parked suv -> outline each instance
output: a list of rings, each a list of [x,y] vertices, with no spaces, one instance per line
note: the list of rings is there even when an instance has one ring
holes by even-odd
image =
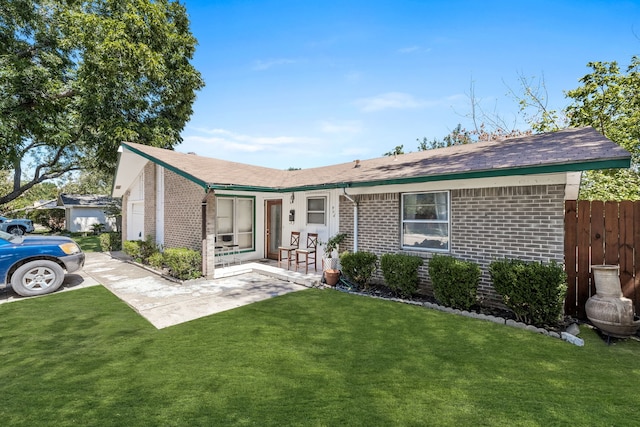
[[[65,272],[70,273],[82,268],[86,257],[78,245],[71,239],[67,237],[49,236],[26,236],[12,234],[0,231],[0,287],[10,285],[17,294],[24,296],[32,296],[45,294],[56,291],[63,282]]]
[[[11,219],[1,216],[0,217],[0,231],[4,231],[12,234],[21,235],[33,232],[34,230],[33,222],[28,219]]]

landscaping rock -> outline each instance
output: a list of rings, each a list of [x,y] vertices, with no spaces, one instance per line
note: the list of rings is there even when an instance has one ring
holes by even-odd
[[[575,323],[572,323],[567,327],[565,332],[569,333],[570,334],[576,336],[580,334],[580,330],[579,326]]]
[[[581,339],[573,335],[566,332],[561,332],[561,337],[563,340],[575,345],[580,346],[584,346],[584,340]]]
[[[507,319],[505,323],[508,326],[515,327],[521,329],[526,329],[527,325],[523,323],[515,321],[511,319]]]

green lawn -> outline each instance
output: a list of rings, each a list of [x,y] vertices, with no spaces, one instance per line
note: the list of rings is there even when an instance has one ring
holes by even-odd
[[[2,425],[45,426],[210,426],[214,425],[391,426],[399,425],[572,426],[633,425],[640,419],[640,343],[631,340],[608,346],[592,332],[582,328],[586,346],[579,348],[559,340],[503,326],[393,302],[313,289],[294,293],[158,331],[101,286],[0,305],[3,327],[0,331],[0,396],[0,418]]]
[[[85,236],[79,235],[72,237],[78,244],[84,252],[101,252],[100,237],[97,235],[89,234]]]

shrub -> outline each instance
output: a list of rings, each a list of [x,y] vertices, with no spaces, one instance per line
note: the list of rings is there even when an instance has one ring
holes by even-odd
[[[537,262],[527,262],[520,260],[494,260],[490,265],[489,269],[494,288],[502,296],[504,304],[513,311],[518,320],[538,326],[555,326],[561,318],[563,311],[563,306],[567,288],[566,281],[566,274],[561,266],[555,262],[547,265]]]
[[[153,254],[148,258],[148,262],[151,267],[157,270],[162,270],[162,269],[164,265],[164,256],[161,252],[157,252]]]
[[[136,261],[144,264],[148,264],[149,257],[158,251],[158,247],[153,241],[151,236],[148,236],[146,240],[142,241],[136,240],[125,241],[123,245],[123,251],[130,256]]]
[[[202,276],[201,270],[202,262],[202,257],[200,252],[185,248],[169,248],[164,250],[164,262],[169,269],[172,276],[182,280],[197,278]]]
[[[121,237],[122,239],[121,233],[117,232],[107,232],[109,233],[104,233],[100,235],[100,242],[101,250],[105,252],[118,251],[122,250],[122,242]]]
[[[350,253],[345,251],[340,256],[340,260],[342,267],[342,272],[350,279],[356,283],[362,288],[367,289],[369,281],[376,270],[377,256],[372,253],[364,251],[362,252]]]
[[[441,303],[447,306],[463,310],[467,310],[477,302],[477,290],[481,273],[479,266],[472,262],[460,260],[451,256],[441,255],[434,255],[429,262],[429,274],[432,282],[435,298]]]
[[[29,218],[35,223],[39,224],[47,228],[52,232],[59,232],[63,230],[65,226],[65,222],[66,218],[64,209],[41,209],[33,211],[30,215],[29,213]]]
[[[418,267],[422,265],[423,261],[420,257],[403,254],[383,254],[380,259],[380,265],[386,285],[397,295],[404,297],[408,297],[415,293],[418,287],[419,282],[418,273]]]
[[[95,223],[91,225],[91,226],[93,234],[98,235],[102,233],[105,229],[105,224],[101,223]]]
[[[128,240],[124,242],[123,243],[123,252],[131,257],[136,260],[139,258],[140,249],[139,245],[140,241],[136,240]]]

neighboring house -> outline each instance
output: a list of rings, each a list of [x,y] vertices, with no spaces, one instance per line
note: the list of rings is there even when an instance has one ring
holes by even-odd
[[[104,224],[104,231],[110,231],[115,230],[116,226],[115,218],[108,218],[104,211],[115,201],[112,197],[101,195],[84,195],[62,194],[58,197],[57,205],[65,209],[65,229],[71,232],[89,232],[93,231],[93,224]]]
[[[630,154],[591,128],[587,127],[505,140],[464,145],[303,170],[284,171],[208,158],[131,143],[122,143],[113,192],[113,197],[123,197],[123,239],[143,239],[148,236],[165,247],[187,247],[203,251],[204,274],[212,276],[215,268],[214,250],[217,241],[231,241],[239,246],[241,260],[277,258],[277,246],[288,242],[291,231],[301,231],[303,246],[308,232],[318,232],[322,242],[339,231],[350,235],[340,250],[370,251],[379,255],[386,253],[403,253],[420,256],[426,261],[419,273],[427,292],[430,286],[427,273],[428,259],[436,252],[478,262],[483,270],[480,294],[489,300],[497,300],[488,275],[488,264],[494,259],[505,257],[544,261],[563,261],[563,234],[564,200],[577,198],[581,170],[630,167]]]

